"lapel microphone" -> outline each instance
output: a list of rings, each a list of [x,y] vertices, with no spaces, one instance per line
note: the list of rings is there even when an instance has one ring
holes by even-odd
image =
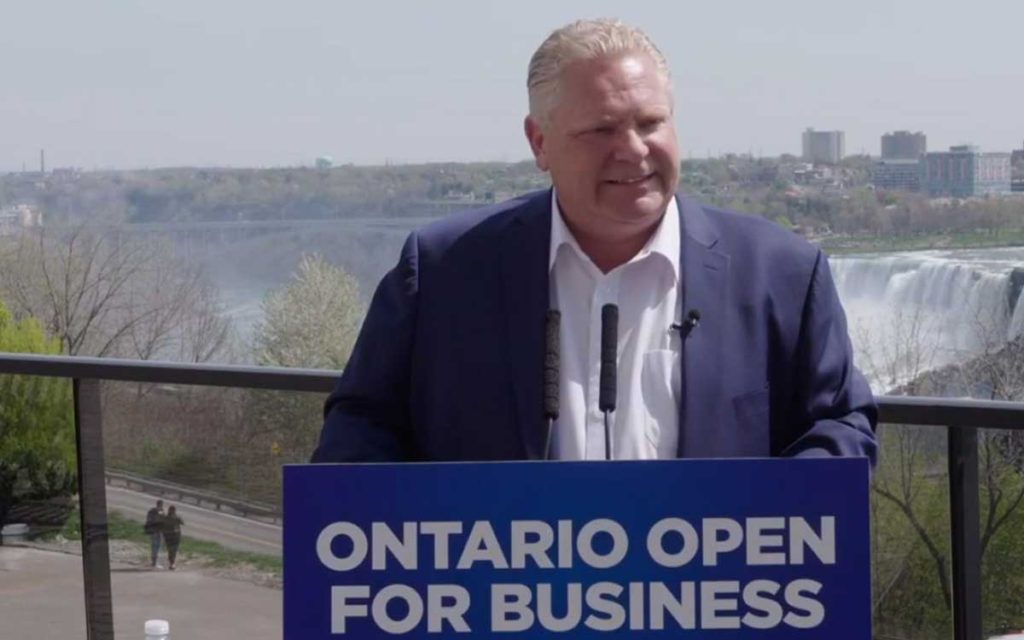
[[[702,315],[698,309],[691,309],[682,323],[674,323],[670,326],[670,330],[676,331],[684,338],[688,337],[689,333],[698,326]]]

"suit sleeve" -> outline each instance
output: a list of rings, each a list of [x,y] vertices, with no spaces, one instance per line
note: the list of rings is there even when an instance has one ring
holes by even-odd
[[[794,373],[794,405],[790,415],[795,418],[796,437],[782,452],[782,456],[801,457],[847,456],[867,456],[874,467],[877,457],[877,440],[875,432],[877,421],[877,408],[871,391],[863,375],[854,367],[852,346],[849,339],[845,315],[836,291],[827,260],[819,250],[804,305]]]
[[[351,356],[335,388],[325,403],[323,425],[318,445],[312,456],[312,462],[402,461],[413,459],[411,438],[410,389],[413,344],[417,311],[418,283],[418,244],[416,234],[411,234],[404,245],[399,262],[382,280],[374,295]]]

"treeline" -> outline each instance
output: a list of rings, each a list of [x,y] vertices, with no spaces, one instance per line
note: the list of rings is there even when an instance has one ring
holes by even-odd
[[[114,172],[92,172],[59,176],[12,174],[0,178],[0,206],[24,202],[41,207],[48,219],[97,220],[130,223],[344,218],[349,217],[413,217],[443,215],[462,208],[478,206],[549,186],[548,177],[537,170],[532,161],[513,163],[457,163],[364,167],[241,169],[186,168]],[[679,187],[705,202],[762,216],[812,237],[845,236],[884,237],[995,231],[1024,228],[1024,199],[931,200],[920,194],[874,190],[871,185],[872,158],[851,156],[838,165],[810,170],[795,157],[765,158],[731,155],[720,158],[682,161]]]
[[[61,179],[12,173],[0,179],[0,205],[25,202],[39,207],[50,217],[74,220],[101,220],[126,223],[308,219],[381,216],[393,217],[435,215],[459,208],[504,199],[513,195],[546,186],[546,179],[531,162],[509,163],[439,164],[372,167],[344,166],[324,169],[310,168],[232,169],[183,168],[140,171],[82,173]]]

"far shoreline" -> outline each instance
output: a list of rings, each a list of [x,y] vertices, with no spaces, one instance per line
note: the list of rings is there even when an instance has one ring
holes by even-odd
[[[1016,230],[981,231],[968,233],[890,236],[830,236],[807,239],[830,255],[840,255],[911,252],[919,251],[944,250],[996,249],[1024,247],[1024,229]]]

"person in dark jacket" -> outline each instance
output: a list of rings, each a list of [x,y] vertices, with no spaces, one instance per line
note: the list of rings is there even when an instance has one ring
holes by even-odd
[[[168,568],[174,571],[176,557],[181,538],[181,527],[184,523],[182,519],[176,514],[176,507],[170,506],[166,515],[163,519],[162,528],[163,538],[167,548],[168,558],[169,563]]]
[[[602,19],[578,21],[553,32],[535,52],[527,73],[530,112],[523,125],[538,168],[550,174],[552,188],[481,209],[448,216],[409,236],[397,265],[381,280],[345,369],[325,406],[325,419],[313,462],[626,459],[863,456],[875,463],[877,408],[866,379],[856,370],[844,313],[824,253],[800,237],[765,219],[704,205],[678,191],[680,159],[668,62],[644,33],[619,21]],[[618,307],[616,412],[607,431],[600,427],[599,350],[605,304]],[[559,417],[549,424],[544,411],[545,319],[551,311],[559,311]]]
[[[151,508],[147,513],[143,531],[150,537],[151,547],[151,567],[158,568],[157,561],[161,544],[163,511],[163,500],[158,500],[155,507]]]

